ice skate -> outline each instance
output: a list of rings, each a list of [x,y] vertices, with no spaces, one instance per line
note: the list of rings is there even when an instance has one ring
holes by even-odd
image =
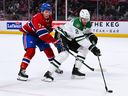
[[[28,80],[28,76],[25,72],[27,71],[20,69],[20,71],[19,71],[17,80],[23,81],[27,81]]]
[[[77,70],[79,69],[74,67],[72,73],[72,79],[84,79],[85,78],[85,74],[80,72],[81,71]]]
[[[51,82],[55,79],[51,76],[51,72],[47,71],[44,75],[43,79],[40,80],[47,82]]]

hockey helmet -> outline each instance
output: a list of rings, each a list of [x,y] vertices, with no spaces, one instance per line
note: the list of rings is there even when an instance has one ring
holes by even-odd
[[[42,12],[46,10],[52,11],[52,9],[51,5],[47,3],[43,3],[40,8],[40,9]]]
[[[80,18],[81,18],[87,19],[87,21],[90,21],[90,14],[88,10],[86,9],[82,9],[79,14]]]

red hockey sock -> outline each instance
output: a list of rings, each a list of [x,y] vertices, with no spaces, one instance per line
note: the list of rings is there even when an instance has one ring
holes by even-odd
[[[21,69],[26,70],[26,69],[28,65],[27,63],[22,62],[21,65]]]
[[[26,52],[22,60],[21,67],[20,65],[21,69],[27,70],[26,69],[27,67],[30,62],[30,61],[34,55],[35,53],[35,48],[28,48],[26,51]]]

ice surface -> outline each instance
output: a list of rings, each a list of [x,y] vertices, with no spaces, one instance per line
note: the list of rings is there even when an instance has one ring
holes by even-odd
[[[0,35],[0,96],[128,96],[128,91],[127,93],[128,87],[128,38],[99,38],[99,41],[97,46],[101,49],[102,55],[100,58],[101,59],[102,67],[108,71],[104,72],[106,81],[107,83],[108,89],[111,89],[115,92],[111,93],[106,93],[104,86],[103,80],[100,72],[93,72],[83,65],[81,71],[86,73],[86,78],[81,80],[71,79],[71,73],[74,62],[74,57],[70,55],[68,59],[63,63],[61,67],[64,71],[64,74],[60,75],[54,73],[55,81],[51,83],[49,83],[41,81],[42,76],[43,76],[47,69],[49,65],[49,63],[44,53],[39,51],[37,47],[35,56],[32,60],[27,70],[27,74],[29,74],[29,81],[25,82],[18,81],[16,80],[20,65],[22,58],[24,54],[24,51],[22,43],[22,35]],[[98,60],[96,56],[94,56],[90,51],[85,62],[92,67],[97,68],[99,68]],[[55,55],[57,51],[54,46],[51,47],[55,50]]]

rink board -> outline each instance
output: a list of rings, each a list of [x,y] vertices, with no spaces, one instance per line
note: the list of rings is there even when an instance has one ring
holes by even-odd
[[[124,38],[128,38],[128,34],[114,34],[100,33],[94,33],[99,37],[115,37]],[[18,35],[24,34],[22,32],[18,31],[0,31],[0,34],[20,34]],[[50,33],[53,35],[54,35],[54,32]]]
[[[92,32],[94,32],[97,36],[102,37],[128,37],[128,31],[126,30],[128,26],[128,21],[92,21],[92,29],[91,27]],[[0,34],[22,34],[22,32],[18,31],[20,27],[21,28],[27,21],[1,21],[0,24]],[[53,28],[57,28],[56,27],[61,25],[69,21],[53,21]],[[54,34],[53,32],[52,34]]]

